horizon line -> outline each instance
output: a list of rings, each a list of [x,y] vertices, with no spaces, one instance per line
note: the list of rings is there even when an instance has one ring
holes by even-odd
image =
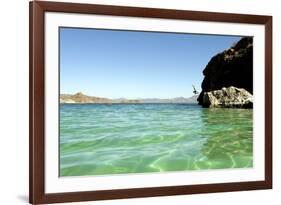
[[[137,97],[133,98],[127,97],[116,97],[116,98],[100,96],[90,95],[84,93],[80,91],[79,92],[71,93],[59,93],[60,97],[63,95],[74,95],[81,94],[85,96],[92,97],[100,98],[113,99],[113,100],[116,99],[121,99],[132,100],[149,99],[158,99],[163,100],[168,99],[183,98],[187,99],[192,97],[197,96],[201,93],[200,92],[196,94],[191,95],[188,97],[183,96],[167,97],[163,98],[159,97]]]

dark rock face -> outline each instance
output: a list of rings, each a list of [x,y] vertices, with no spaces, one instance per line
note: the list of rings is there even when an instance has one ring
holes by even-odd
[[[253,96],[249,92],[242,88],[240,89],[232,86],[227,88],[224,87],[220,90],[216,90],[204,93],[203,98],[202,106],[204,107],[208,107],[229,108],[252,108],[253,106]]]
[[[197,99],[200,105],[203,105],[203,97],[205,92],[209,92],[215,90],[219,90],[224,87],[228,87],[232,86],[240,88],[243,88],[252,94],[253,92],[253,41],[252,37],[244,37],[229,49],[222,52],[213,57],[209,62],[203,71],[205,77],[201,85],[202,91]]]

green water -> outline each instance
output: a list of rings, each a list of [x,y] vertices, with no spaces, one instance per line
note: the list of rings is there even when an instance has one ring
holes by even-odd
[[[60,176],[67,176],[98,175],[110,174],[155,172],[235,168],[253,167],[252,109],[214,109],[202,108],[197,105],[171,104],[117,104],[109,105],[103,104],[99,105],[95,104],[62,104],[60,110]]]

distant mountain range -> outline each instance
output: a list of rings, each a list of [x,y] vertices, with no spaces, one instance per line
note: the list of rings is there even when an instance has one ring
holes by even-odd
[[[82,93],[83,92],[78,92],[78,93],[71,95],[73,94],[61,94],[60,97],[60,103],[64,104],[79,103],[91,103],[95,104],[102,103],[110,103],[108,104],[115,103],[180,103],[193,104],[197,104],[198,102],[197,101],[198,95],[195,95],[189,98],[179,97],[169,99],[149,98],[130,99],[122,98],[115,99],[103,98],[93,96],[89,96]]]
[[[139,99],[140,103],[184,103],[193,104],[198,103],[197,101],[198,95],[194,95],[194,96],[188,98],[180,97],[173,98],[167,99],[151,98],[149,98]]]

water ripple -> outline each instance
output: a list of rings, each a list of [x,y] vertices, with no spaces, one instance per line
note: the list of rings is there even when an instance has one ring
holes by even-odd
[[[162,104],[148,104],[84,105],[77,105],[62,105],[60,112],[60,170],[61,176],[70,176],[116,174],[174,171],[253,167],[252,110],[236,109],[206,109],[196,105]]]

